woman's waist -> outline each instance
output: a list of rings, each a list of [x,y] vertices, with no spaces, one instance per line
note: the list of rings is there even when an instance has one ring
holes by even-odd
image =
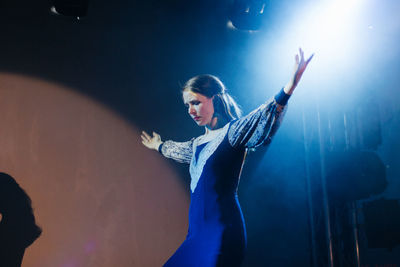
[[[232,197],[228,198],[219,198],[214,201],[204,200],[195,200],[191,202],[189,212],[189,219],[191,218],[200,219],[198,220],[220,221],[221,218],[225,219],[241,219],[242,215],[241,209],[237,197]]]

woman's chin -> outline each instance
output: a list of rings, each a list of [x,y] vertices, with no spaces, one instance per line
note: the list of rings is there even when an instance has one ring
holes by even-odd
[[[205,123],[201,120],[195,120],[195,123],[199,126],[205,126]]]

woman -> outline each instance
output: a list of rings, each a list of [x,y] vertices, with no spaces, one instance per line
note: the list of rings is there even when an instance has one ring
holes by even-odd
[[[246,235],[243,217],[238,201],[237,190],[242,164],[247,149],[269,144],[281,121],[287,101],[297,85],[312,56],[308,60],[304,60],[303,50],[299,49],[300,55],[296,55],[295,71],[292,79],[274,98],[244,117],[240,118],[240,111],[232,98],[227,94],[224,86],[219,79],[211,75],[201,75],[188,80],[183,89],[183,99],[189,114],[199,126],[205,126],[205,134],[186,142],[162,141],[160,135],[153,132],[152,136],[143,131],[141,136],[143,145],[151,149],[158,150],[162,155],[182,163],[190,163],[191,186],[191,202],[189,212],[189,227],[186,239],[164,266],[196,266],[200,267],[223,266],[231,267],[240,266],[243,260],[246,243]]]

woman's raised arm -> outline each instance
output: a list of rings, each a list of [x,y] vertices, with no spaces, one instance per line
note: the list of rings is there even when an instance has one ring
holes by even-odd
[[[237,120],[232,123],[228,132],[229,143],[234,147],[242,147],[255,148],[261,145],[267,145],[271,142],[272,138],[278,129],[285,113],[287,101],[299,82],[308,64],[311,60],[313,56],[312,54],[307,60],[304,60],[304,53],[300,47],[299,52],[295,57],[294,73],[290,80],[284,88],[272,99],[268,101],[249,114]]]
[[[313,58],[314,54],[313,54],[306,60],[304,60],[304,54],[303,50],[299,47],[299,54],[295,54],[295,63],[293,76],[284,88],[284,92],[289,95],[291,95],[299,82],[304,72],[312,58]]]

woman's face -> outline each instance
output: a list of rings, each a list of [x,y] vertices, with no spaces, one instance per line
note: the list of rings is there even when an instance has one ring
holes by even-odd
[[[190,91],[183,91],[183,97],[184,103],[188,109],[188,113],[199,126],[211,126],[213,118],[214,111],[213,102],[213,98],[209,98],[201,94]]]

